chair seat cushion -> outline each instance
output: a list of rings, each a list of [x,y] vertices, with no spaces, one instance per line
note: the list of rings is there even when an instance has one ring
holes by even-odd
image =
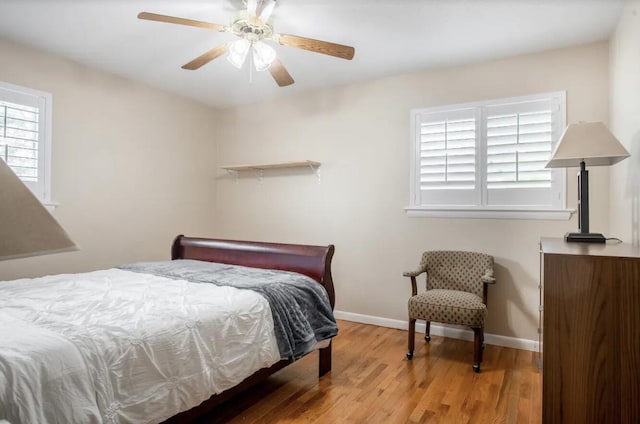
[[[443,323],[461,325],[472,327],[483,327],[486,314],[486,306],[480,297],[472,293],[454,290],[434,289],[421,294],[414,296],[409,299],[408,309],[410,318]]]

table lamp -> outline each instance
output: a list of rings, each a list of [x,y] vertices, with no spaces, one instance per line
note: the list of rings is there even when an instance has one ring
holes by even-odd
[[[588,172],[585,166],[607,166],[612,165],[630,156],[628,152],[602,122],[580,122],[568,125],[557,144],[545,168],[562,168],[579,166],[578,179],[578,225],[581,232],[565,234],[565,241],[570,242],[605,243],[606,239],[602,234],[589,232],[589,189]]]
[[[64,230],[42,204],[15,174],[4,161],[0,159],[0,260],[12,259],[68,251],[77,249],[76,245],[68,236]]]

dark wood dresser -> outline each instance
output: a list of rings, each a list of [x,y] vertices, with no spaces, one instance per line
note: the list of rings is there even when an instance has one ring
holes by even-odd
[[[543,385],[542,414],[544,424],[559,423],[640,423],[640,248],[627,244],[605,244],[567,243],[561,238],[543,238],[541,247],[542,352]]]

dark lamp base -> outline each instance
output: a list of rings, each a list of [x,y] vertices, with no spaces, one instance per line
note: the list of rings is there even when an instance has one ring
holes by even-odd
[[[595,243],[605,243],[606,241],[605,237],[601,234],[597,233],[566,233],[564,237],[566,242],[572,242]]]

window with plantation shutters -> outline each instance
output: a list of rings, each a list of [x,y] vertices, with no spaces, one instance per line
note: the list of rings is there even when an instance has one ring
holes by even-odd
[[[474,204],[476,187],[476,147],[477,122],[475,109],[470,108],[440,112],[423,113],[417,116],[415,120],[419,155],[418,173],[420,198],[433,204],[446,204],[453,199],[459,204]]]
[[[50,119],[51,95],[27,88],[0,82],[0,157],[42,202],[49,201],[49,169]]]
[[[565,92],[557,92],[538,95],[457,105],[412,111],[411,205],[407,209],[410,213],[425,211],[445,212],[440,214],[430,213],[426,216],[452,216],[525,217],[521,212],[561,212],[562,218],[567,218],[564,195],[565,178],[561,170],[544,168],[565,125]],[[467,211],[481,211],[476,214]]]
[[[550,109],[526,113],[496,113],[487,117],[487,189],[532,188],[540,187],[547,188],[551,185],[551,169],[543,169],[550,157],[552,142],[552,114]]]
[[[8,102],[0,101],[0,147],[3,159],[22,180],[28,182],[38,182],[38,132],[39,120],[38,108]]]

